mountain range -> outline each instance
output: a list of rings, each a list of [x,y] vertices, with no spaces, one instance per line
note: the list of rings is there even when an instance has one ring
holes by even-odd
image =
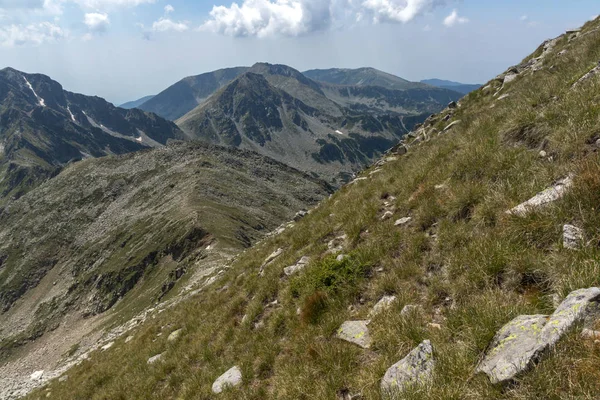
[[[433,86],[447,89],[451,90],[456,91],[465,95],[483,86],[479,84],[466,84],[452,81],[436,79],[429,79],[427,80],[422,80],[421,83]]]

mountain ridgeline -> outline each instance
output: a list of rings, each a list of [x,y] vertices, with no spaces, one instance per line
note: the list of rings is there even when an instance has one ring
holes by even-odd
[[[169,139],[183,139],[184,135],[176,125],[157,116],[137,109],[127,110],[115,107],[101,98],[81,95],[65,91],[60,84],[43,75],[37,74],[28,74],[9,68],[0,70],[0,197],[17,197],[49,177],[53,176],[69,162],[91,157],[97,157],[113,154],[122,154],[147,148],[165,145]]]

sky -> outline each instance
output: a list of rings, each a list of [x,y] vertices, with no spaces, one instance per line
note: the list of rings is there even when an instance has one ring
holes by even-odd
[[[431,78],[447,79],[467,83],[484,83],[533,52],[543,41],[580,26],[600,13],[599,0],[235,0],[74,0],[0,0],[0,68],[11,67],[30,73],[43,73],[58,81],[68,90],[89,95],[97,95],[117,104],[160,92],[184,77],[231,66],[250,66],[256,62],[282,63],[300,70],[338,67],[342,68],[373,67],[415,81]]]

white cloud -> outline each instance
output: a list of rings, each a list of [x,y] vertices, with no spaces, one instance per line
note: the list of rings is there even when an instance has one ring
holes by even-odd
[[[526,15],[524,15],[520,17],[520,20],[523,21],[527,21],[529,17]]]
[[[42,22],[42,23],[23,25],[11,25],[0,27],[0,46],[9,47],[24,45],[28,44],[37,45],[63,38],[67,36],[67,34],[63,29],[56,25],[49,22]]]
[[[336,21],[347,19],[358,22],[362,21],[400,23],[405,23],[443,3],[445,0],[243,0],[242,4],[232,3],[230,7],[224,6],[214,6],[210,14],[210,19],[202,25],[200,29],[231,36],[250,36],[263,37],[275,35],[297,36],[312,32],[330,28]]]
[[[169,4],[164,7],[164,10],[166,14],[167,14],[171,13],[175,11],[174,7],[171,5]]]
[[[456,25],[457,24],[464,24],[469,22],[469,19],[464,17],[460,17],[458,14],[457,10],[453,10],[451,14],[447,16],[444,20],[444,25],[448,27],[452,27]]]
[[[160,18],[159,20],[154,22],[152,26],[152,30],[156,32],[163,32],[172,31],[181,32],[189,30],[189,24],[186,22],[176,22],[171,20],[167,18]]]
[[[156,2],[156,0],[60,0],[66,2],[71,2],[79,5],[86,8],[97,9],[101,10],[110,9],[118,7],[135,7],[144,4],[152,4]]]
[[[88,27],[90,31],[97,32],[104,32],[110,24],[110,19],[106,13],[87,13],[84,17],[84,24]]]

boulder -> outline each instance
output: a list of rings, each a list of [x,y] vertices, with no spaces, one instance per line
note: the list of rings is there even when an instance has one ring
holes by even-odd
[[[376,315],[380,313],[391,306],[392,303],[396,301],[396,296],[384,296],[378,301],[370,312],[369,314],[369,318],[373,318]]]
[[[234,387],[240,385],[242,382],[242,373],[238,366],[234,366],[218,378],[215,381],[212,386],[213,393],[218,394],[222,392],[225,388],[229,386]]]
[[[336,336],[340,339],[353,343],[363,348],[369,348],[371,344],[371,339],[367,325],[368,325],[369,321],[361,321],[345,321],[339,329]]]
[[[552,186],[539,193],[532,198],[507,211],[506,213],[520,216],[524,216],[532,210],[545,206],[563,197],[571,187],[573,183],[572,177],[568,177],[559,181]]]
[[[386,220],[391,218],[394,214],[392,211],[387,211],[382,215],[381,220]]]
[[[304,269],[310,262],[310,258],[306,256],[303,256],[297,263],[291,266],[284,268],[284,271],[285,275],[290,276]]]
[[[580,289],[569,294],[550,317],[543,315],[526,315],[517,317],[503,327],[498,331],[488,349],[484,358],[476,368],[476,372],[486,373],[492,383],[499,383],[511,380],[518,374],[526,370],[548,348],[555,345],[564,334],[577,323],[583,321],[591,313],[597,312],[600,299],[600,288]]]
[[[347,236],[346,234],[343,234],[329,241],[327,245],[328,249],[327,253],[333,254],[337,254],[343,251],[344,247],[346,246]]]
[[[297,212],[294,217],[293,220],[297,222],[298,221],[305,217],[307,214],[308,216],[308,211],[304,210],[301,210]]]
[[[42,370],[41,370],[33,372],[30,376],[30,380],[33,381],[38,381],[42,379],[44,374],[44,371]]]
[[[565,224],[563,227],[563,247],[570,249],[576,249],[582,246],[584,239],[583,230],[573,225]]]
[[[101,347],[101,350],[104,351],[105,351],[111,348],[114,344],[114,342],[110,342],[106,344]]]
[[[391,366],[386,372],[381,382],[381,390],[382,394],[390,396],[397,395],[408,387],[417,384],[425,384],[429,383],[432,377],[435,366],[435,361],[433,355],[433,349],[429,340],[425,340],[414,349],[404,358],[397,363]]]

